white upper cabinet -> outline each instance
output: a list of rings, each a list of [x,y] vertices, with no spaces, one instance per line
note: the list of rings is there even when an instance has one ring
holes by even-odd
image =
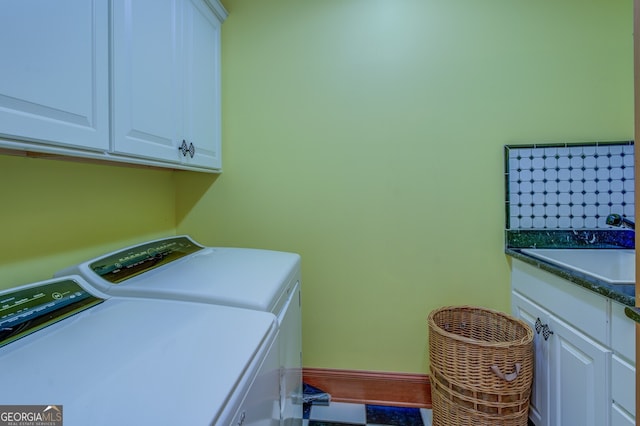
[[[177,5],[178,0],[118,0],[113,2],[113,101],[112,105],[113,127],[113,151],[117,153],[133,154],[138,156],[176,162],[180,161],[176,144],[182,122],[182,102],[179,96],[181,82],[178,31],[176,24],[179,20]]]
[[[221,144],[221,113],[220,40],[221,22],[209,9],[202,0],[186,0],[183,19],[184,25],[184,56],[183,67],[184,83],[183,87],[184,95],[184,110],[183,139],[189,144],[194,143],[195,155],[188,154],[184,156],[184,161],[195,166],[207,166],[215,168],[221,168],[220,148]]]
[[[228,14],[217,0],[56,0],[22,0],[5,2],[0,13],[0,51],[3,57],[0,72],[0,147],[19,152],[25,151],[183,169],[218,172],[221,168],[220,38],[221,24]]]
[[[0,18],[0,51],[2,55],[2,65],[0,69],[0,137],[3,141],[0,146],[20,148],[24,146],[34,146],[48,152],[46,144],[52,143],[58,146],[103,151],[109,149],[108,72],[109,47],[108,2],[97,0],[22,0],[3,2]]]
[[[197,167],[216,169],[221,168],[220,153],[221,132],[220,113],[220,20],[203,0],[120,0],[113,3],[113,101],[112,105],[113,129],[113,152]]]

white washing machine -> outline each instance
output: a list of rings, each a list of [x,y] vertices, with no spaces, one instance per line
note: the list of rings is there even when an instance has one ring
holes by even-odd
[[[69,276],[28,285],[0,292],[0,361],[3,384],[0,388],[0,418],[18,420],[43,420],[39,422],[15,422],[15,424],[50,424],[70,426],[103,425],[274,425],[279,424],[279,366],[276,318],[270,313],[190,302],[109,297],[94,291],[80,276]]]
[[[266,250],[242,248],[204,247],[187,236],[177,236],[148,242],[120,250],[60,271],[57,275],[79,274],[100,291],[115,296],[153,298],[190,301],[238,307],[273,313],[278,319],[280,339],[281,395],[281,425],[301,425],[303,413],[300,402],[302,390],[302,352],[300,287],[301,283],[300,258],[298,254]]]

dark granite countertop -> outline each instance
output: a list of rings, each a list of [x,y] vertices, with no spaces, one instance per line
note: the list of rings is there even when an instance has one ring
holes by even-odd
[[[602,295],[630,307],[635,307],[635,285],[614,285],[599,279],[572,269],[559,266],[521,252],[521,249],[514,249],[508,248],[504,251],[508,255],[537,267],[578,285],[589,290]]]
[[[631,307],[627,306],[626,308],[625,306],[625,313],[627,317],[635,321],[636,322],[640,323],[640,308],[638,307]]]
[[[634,231],[606,231],[507,231],[506,236],[507,246],[504,251],[508,255],[551,273],[593,292],[597,293],[625,305],[625,314],[636,322],[640,322],[640,308],[635,308],[635,285],[619,285],[610,283],[572,269],[559,266],[522,252],[521,249],[528,248],[612,248],[629,249],[634,247]]]

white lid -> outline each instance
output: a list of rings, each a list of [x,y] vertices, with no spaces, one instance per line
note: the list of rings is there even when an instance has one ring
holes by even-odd
[[[173,301],[113,298],[0,348],[0,362],[4,386],[0,386],[0,400],[4,404],[23,404],[63,405],[64,425],[156,424],[209,424],[221,416],[230,398],[238,398],[246,389],[238,387],[242,378],[255,373],[255,362],[275,337],[275,317],[269,313],[212,305]]]

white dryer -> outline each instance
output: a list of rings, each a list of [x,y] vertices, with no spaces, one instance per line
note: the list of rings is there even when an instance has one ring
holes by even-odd
[[[98,293],[76,275],[36,283],[0,292],[0,361],[4,386],[0,386],[0,417],[27,420],[40,416],[42,422],[29,424],[63,424],[67,426],[104,425],[275,425],[279,424],[279,370],[276,318],[269,313],[189,302],[108,297]]]
[[[300,402],[302,390],[302,352],[300,287],[301,283],[300,258],[298,254],[276,251],[244,248],[204,247],[187,236],[178,236],[146,242],[120,250],[60,271],[57,275],[79,274],[100,291],[113,296],[180,300],[238,307],[273,313],[278,319],[280,337],[281,397],[281,425],[301,425],[303,412]]]

